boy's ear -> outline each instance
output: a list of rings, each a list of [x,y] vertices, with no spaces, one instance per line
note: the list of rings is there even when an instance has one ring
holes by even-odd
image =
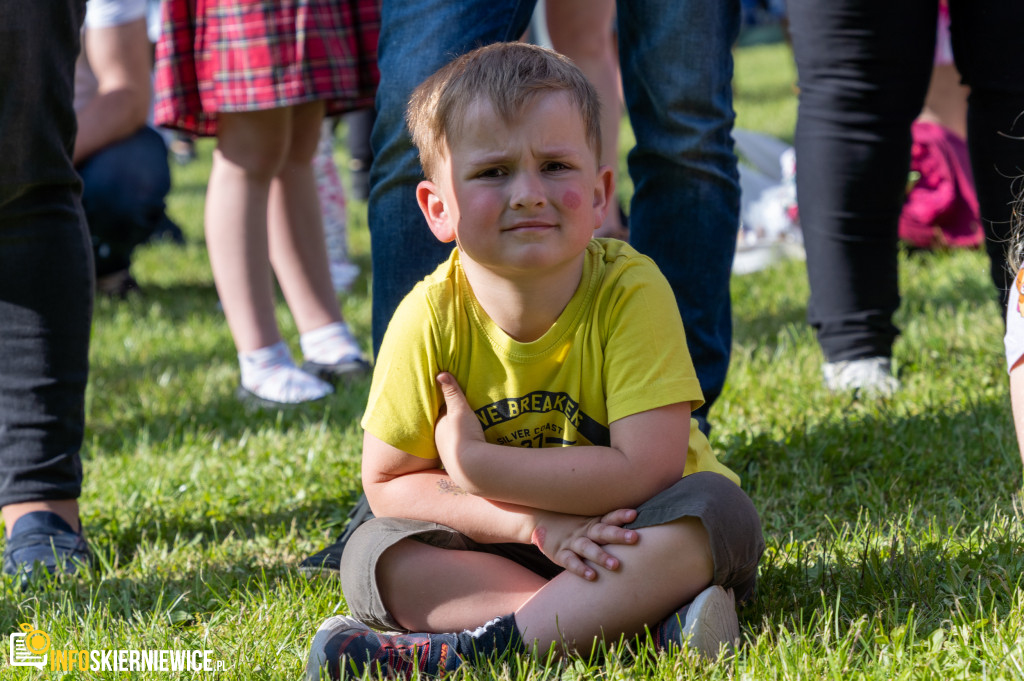
[[[593,206],[595,213],[595,229],[601,226],[606,216],[611,204],[611,198],[614,194],[614,174],[610,166],[603,165],[598,168],[597,180],[595,185]]]
[[[455,240],[455,234],[454,225],[443,198],[438,187],[432,181],[424,180],[417,185],[416,194],[418,204],[433,234],[444,244]]]

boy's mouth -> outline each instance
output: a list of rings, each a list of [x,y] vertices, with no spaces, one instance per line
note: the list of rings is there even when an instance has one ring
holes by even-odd
[[[508,232],[519,232],[542,231],[556,227],[555,223],[533,220],[529,220],[516,223],[502,230]]]

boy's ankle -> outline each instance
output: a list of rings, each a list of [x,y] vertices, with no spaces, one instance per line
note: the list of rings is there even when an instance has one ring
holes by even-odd
[[[461,657],[471,663],[475,663],[482,659],[497,655],[521,653],[525,649],[523,640],[516,624],[514,614],[509,614],[492,620],[473,631],[465,631],[456,635],[458,642],[456,648]]]

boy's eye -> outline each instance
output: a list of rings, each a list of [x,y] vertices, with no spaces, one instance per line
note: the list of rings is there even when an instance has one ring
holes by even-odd
[[[549,161],[544,166],[544,170],[551,172],[555,172],[568,169],[571,167],[567,164],[559,161]]]
[[[487,168],[483,170],[478,173],[478,177],[485,178],[494,178],[503,176],[506,174],[504,169],[495,167],[496,168]]]

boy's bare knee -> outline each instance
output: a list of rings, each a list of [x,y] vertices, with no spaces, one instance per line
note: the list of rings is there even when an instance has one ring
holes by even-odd
[[[691,516],[687,516],[671,522],[667,525],[675,528],[681,558],[679,562],[679,568],[689,576],[701,576],[705,586],[710,585],[714,576],[714,561],[708,532],[699,518]]]
[[[376,567],[376,575],[378,584],[383,595],[391,590],[388,587],[397,583],[402,583],[408,575],[409,570],[414,570],[418,552],[430,548],[423,544],[410,539],[402,539],[387,549],[380,555]]]
[[[416,621],[410,617],[407,602],[410,588],[422,582],[417,579],[417,563],[422,563],[422,552],[431,550],[431,547],[410,539],[402,539],[387,549],[380,555],[376,567],[376,580],[379,594],[384,605],[398,623],[407,628],[414,628]]]

